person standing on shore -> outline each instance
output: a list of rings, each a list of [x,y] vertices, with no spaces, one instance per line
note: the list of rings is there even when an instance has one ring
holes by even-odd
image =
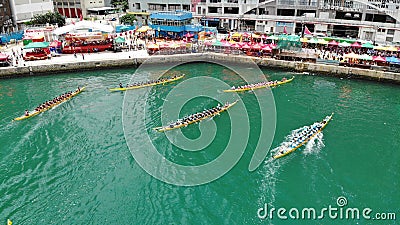
[[[82,60],[84,60],[84,54],[82,52]]]

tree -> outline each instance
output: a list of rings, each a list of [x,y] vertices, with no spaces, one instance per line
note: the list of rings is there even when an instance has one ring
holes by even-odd
[[[35,25],[43,25],[48,23],[49,24],[58,24],[58,26],[64,26],[65,24],[65,19],[60,13],[56,12],[48,12],[45,14],[40,14],[36,15],[30,20],[30,24]]]
[[[121,24],[125,24],[134,25],[134,23],[136,20],[135,16],[131,14],[126,14],[120,18],[120,22]]]
[[[128,0],[111,0],[111,5],[112,5],[116,8],[120,8],[124,10],[122,11],[127,11],[125,10],[129,9],[129,5]]]

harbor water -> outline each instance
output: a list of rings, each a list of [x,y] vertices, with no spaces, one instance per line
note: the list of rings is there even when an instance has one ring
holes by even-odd
[[[191,63],[174,68],[169,74],[187,74],[182,80],[152,88],[146,101],[151,106],[145,122],[147,127],[135,127],[137,123],[123,124],[123,112],[124,92],[109,92],[109,88],[130,82],[135,69],[106,70],[0,80],[0,224],[10,219],[16,224],[294,224],[398,224],[400,196],[400,86],[357,80],[349,80],[311,74],[298,74],[282,71],[262,69],[268,80],[296,77],[292,82],[272,89],[276,110],[276,127],[271,146],[266,146],[267,156],[256,170],[250,172],[248,167],[260,136],[251,135],[243,155],[235,166],[220,178],[202,185],[185,187],[165,183],[148,174],[135,160],[125,140],[147,133],[160,153],[170,160],[187,165],[203,164],[219,156],[227,143],[231,128],[227,112],[201,123],[214,123],[218,128],[215,140],[201,152],[181,152],[179,148],[170,144],[165,134],[154,132],[151,127],[163,125],[159,114],[169,92],[186,79],[204,76],[212,77],[232,85],[244,84],[243,80],[233,72],[219,65],[208,63]],[[287,156],[277,160],[270,159],[273,149],[279,146],[292,131],[321,120],[334,111],[333,119],[322,132],[311,142]],[[21,116],[26,108],[31,110],[41,103],[76,88],[86,86],[86,90],[74,98],[52,109],[26,120],[12,121],[15,117]],[[333,218],[326,213],[320,218],[311,219],[301,218],[302,209],[314,207],[318,218],[322,208],[330,206],[345,210],[349,207],[360,209],[360,219]],[[261,89],[253,92],[239,93],[240,101],[245,103],[250,121],[253,125],[250,133],[257,132],[262,124],[257,123],[260,113],[254,93],[268,90]],[[214,107],[217,102],[202,96],[187,102],[181,111],[179,117]],[[377,213],[397,213],[396,220],[375,220],[363,218],[362,210],[366,208],[371,208],[370,218],[375,218]],[[278,218],[278,208],[296,208],[301,213],[298,219],[292,219],[286,211],[287,219]],[[195,124],[181,129],[183,134],[191,140],[200,136],[199,125]],[[206,85],[204,91],[221,95],[227,94]],[[132,135],[127,138],[123,132],[128,125]],[[273,218],[263,216],[273,208]],[[138,147],[137,151],[146,152],[147,148]],[[235,105],[230,111],[235,114]]]

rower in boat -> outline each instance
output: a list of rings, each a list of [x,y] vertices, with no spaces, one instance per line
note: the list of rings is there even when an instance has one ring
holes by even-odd
[[[122,83],[119,83],[119,87],[122,88],[123,88],[123,87]]]
[[[24,115],[26,116],[29,116],[29,112],[26,108],[25,113]]]

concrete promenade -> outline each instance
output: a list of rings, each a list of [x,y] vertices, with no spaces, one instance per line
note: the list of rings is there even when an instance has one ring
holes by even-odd
[[[133,67],[138,66],[144,62],[149,63],[156,63],[160,64],[165,63],[193,61],[199,61],[204,60],[209,61],[218,60],[236,63],[248,63],[252,61],[260,66],[300,72],[321,73],[333,76],[392,82],[393,83],[400,83],[400,74],[396,73],[349,67],[312,63],[277,60],[269,58],[263,58],[251,57],[243,55],[230,55],[219,53],[211,53],[213,52],[169,55],[149,56],[144,49],[139,51],[133,51],[113,53],[114,52],[105,52],[85,54],[77,54],[77,56],[71,55],[61,55],[47,60],[43,60],[19,62],[17,66],[13,66],[0,68],[0,78],[9,78],[21,76],[30,76],[87,70],[96,70],[110,68]]]

